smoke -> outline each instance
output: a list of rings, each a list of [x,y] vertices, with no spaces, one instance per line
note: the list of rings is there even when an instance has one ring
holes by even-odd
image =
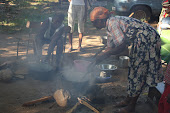
[[[87,96],[91,88],[95,85],[96,81],[96,77],[98,73],[99,75],[99,70],[95,68],[92,72],[87,73],[87,70],[85,69],[83,70],[81,69],[84,65],[84,68],[86,68],[89,66],[85,66],[82,62],[83,66],[80,64],[79,65],[75,63],[80,63],[79,60],[76,60],[77,62],[74,61],[73,65],[69,66],[69,65],[64,67],[62,73],[64,79],[63,80],[67,81],[66,84],[68,84],[68,85],[63,85],[66,86],[62,88],[68,89],[71,93],[72,90],[76,92],[72,92],[75,94],[73,95],[82,96]],[[72,87],[71,88],[67,88],[71,86],[68,86],[69,84],[69,81],[72,85]],[[83,60],[81,60],[81,61],[85,61]]]
[[[76,60],[73,60],[70,56],[64,59],[65,64],[63,65],[62,66],[62,70],[59,71],[61,72],[55,72],[56,80],[56,86],[57,84],[56,90],[61,89],[68,90],[72,96],[74,96],[73,95],[77,97],[80,96],[84,96],[88,95],[87,92],[90,93],[89,91],[93,91],[89,89],[95,85],[96,81],[96,76],[99,75],[100,71],[95,67],[92,72],[87,73],[87,71],[86,69],[84,70],[79,67],[76,63],[83,66],[81,67],[84,68],[88,68],[88,64],[87,66],[84,62],[84,64],[81,64],[81,62],[73,62]],[[29,63],[27,64],[31,70],[42,73],[43,72],[47,72],[52,70],[54,68],[49,64],[45,64],[35,62],[37,61],[35,57],[28,57],[27,59]],[[89,58],[87,62],[93,61],[92,60],[92,58]],[[87,60],[88,59],[84,58],[80,60],[83,61]],[[46,75],[47,77],[50,75]],[[39,76],[42,77],[42,76],[43,75]]]

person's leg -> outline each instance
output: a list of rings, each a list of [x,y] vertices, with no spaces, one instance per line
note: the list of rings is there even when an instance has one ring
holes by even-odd
[[[36,52],[35,50],[36,60],[39,62],[42,58],[42,48],[44,44],[43,38],[37,37],[35,39],[35,46],[34,44],[35,48]]]
[[[131,99],[128,94],[127,96],[123,101],[116,103],[115,107],[124,107],[128,105],[131,100]]]
[[[63,52],[63,40],[61,38],[57,43],[56,56],[56,69],[60,68],[61,67],[61,63]]]
[[[127,106],[123,108],[118,110],[117,113],[130,113],[135,111],[135,108],[137,100],[140,94],[146,86],[145,82],[146,78],[145,80],[145,71],[143,69],[142,72],[144,72],[144,73],[138,73],[138,70],[137,65],[131,65],[131,62],[134,60],[130,60],[129,64],[130,62],[130,64],[128,76],[128,85],[127,89],[129,90],[127,90],[129,97],[127,95],[127,97],[123,102],[118,104],[121,108],[121,106]]]
[[[69,47],[68,52],[72,51],[72,47],[73,49],[72,44],[72,37],[74,30],[75,18],[76,12],[73,10],[75,10],[75,6],[74,5],[70,5],[68,11],[68,25],[71,29],[69,35],[69,42],[70,46]]]
[[[53,38],[50,42],[47,53],[47,55],[44,61],[47,62],[49,62],[52,51],[53,53],[54,47],[55,47],[57,43],[57,39],[55,38]]]
[[[84,21],[85,11],[85,7],[83,6],[81,6],[77,9],[79,9],[77,16],[78,14],[78,25],[79,39],[79,43],[78,50],[81,50],[82,38],[83,38],[84,28]]]
[[[123,108],[118,110],[116,113],[130,113],[135,112],[136,103],[139,96],[138,94],[137,96],[133,97],[129,97],[130,99],[130,101],[127,106]]]
[[[68,51],[69,52],[73,51],[72,50],[72,33],[69,33],[69,43],[70,45]]]
[[[79,45],[78,50],[81,51],[81,46],[83,35],[83,33],[79,33]]]
[[[157,106],[161,97],[161,93],[155,88],[157,87],[150,87],[149,89],[148,96],[152,101],[155,96],[156,100],[156,104]]]
[[[124,110],[131,112],[135,111],[136,102],[137,102],[139,95],[138,95],[134,97],[130,97],[131,99],[131,100],[127,107],[124,108]]]

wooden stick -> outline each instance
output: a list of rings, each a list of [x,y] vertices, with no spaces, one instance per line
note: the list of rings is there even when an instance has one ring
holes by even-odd
[[[67,113],[71,113],[76,109],[79,104],[80,106],[80,102],[77,102],[71,109],[66,112]]]
[[[24,107],[28,106],[41,102],[52,99],[54,97],[52,96],[46,96],[44,97],[43,97],[39,99],[28,102],[25,103],[21,106],[25,106]]]
[[[79,102],[87,107],[92,110],[96,113],[100,113],[97,109],[92,106],[85,101],[79,98],[78,97]]]
[[[54,108],[54,105],[58,104],[55,102],[49,107],[50,110],[53,106]]]
[[[92,57],[93,59],[100,53],[104,50],[107,45],[105,44],[96,54]]]
[[[131,17],[134,15],[134,12],[133,12],[128,16]]]

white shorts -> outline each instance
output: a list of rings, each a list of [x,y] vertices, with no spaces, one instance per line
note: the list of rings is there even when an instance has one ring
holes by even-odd
[[[71,28],[71,31],[69,32],[73,33],[74,32],[74,28],[76,17],[78,21],[78,32],[80,33],[84,33],[84,21],[85,7],[84,5],[72,5],[70,4],[68,11],[68,26],[72,27]]]

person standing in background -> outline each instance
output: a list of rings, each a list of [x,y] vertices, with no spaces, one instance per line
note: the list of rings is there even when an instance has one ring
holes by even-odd
[[[162,19],[168,17],[170,17],[170,0],[163,0],[162,4],[162,8],[161,13],[159,17],[159,21],[157,27],[159,34],[161,33],[161,29],[160,26],[162,23]]]
[[[72,43],[72,36],[74,31],[74,27],[76,19],[78,20],[78,26],[79,40],[79,44],[78,49],[80,52],[82,47],[81,46],[84,30],[85,10],[85,4],[86,4],[85,0],[68,0],[70,3],[68,11],[68,26],[72,27],[71,28],[71,30],[69,34],[69,42],[70,46],[68,52],[71,52],[73,50]]]
[[[162,4],[162,9],[161,13],[159,17],[159,22],[161,22],[163,18],[168,17],[170,16],[169,13],[170,15],[170,0],[164,0]]]
[[[167,67],[164,79],[165,83],[165,89],[159,101],[158,109],[158,113],[170,113],[170,62],[169,62]]]

